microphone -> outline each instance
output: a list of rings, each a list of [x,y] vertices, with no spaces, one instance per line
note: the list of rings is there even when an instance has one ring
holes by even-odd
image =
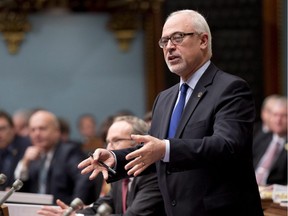
[[[7,200],[14,192],[19,190],[23,186],[23,182],[20,180],[19,179],[15,180],[15,181],[10,189],[4,196],[0,201],[0,205],[1,205],[5,202],[7,201]]]
[[[5,174],[1,173],[0,176],[0,185],[4,184],[6,182],[7,178]]]
[[[107,216],[111,214],[112,213],[112,209],[111,206],[104,202],[105,203],[103,203],[98,207],[96,216]]]
[[[70,207],[64,212],[62,216],[68,216],[74,211],[81,209],[84,205],[84,204],[80,198],[76,198],[70,203]]]

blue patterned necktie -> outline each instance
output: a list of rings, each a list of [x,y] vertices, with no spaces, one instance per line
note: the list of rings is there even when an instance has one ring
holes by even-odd
[[[185,102],[187,90],[190,87],[185,83],[181,85],[180,91],[181,91],[179,100],[172,114],[170,121],[168,136],[168,138],[172,138],[175,136],[176,130],[182,114],[185,104]]]

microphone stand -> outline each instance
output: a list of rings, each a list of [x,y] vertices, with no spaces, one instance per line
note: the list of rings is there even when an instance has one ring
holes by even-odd
[[[20,189],[23,185],[23,182],[21,180],[17,179],[13,184],[11,188],[4,196],[0,201],[0,216],[9,216],[9,212],[8,207],[4,205],[4,201],[5,203],[9,197],[16,191]]]

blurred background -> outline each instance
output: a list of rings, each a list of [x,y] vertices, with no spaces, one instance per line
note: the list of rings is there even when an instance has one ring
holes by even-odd
[[[160,91],[178,82],[178,77],[170,73],[165,64],[161,50],[158,45],[158,41],[161,36],[162,25],[170,12],[180,9],[195,9],[205,16],[211,28],[213,53],[212,61],[219,67],[229,73],[237,75],[245,79],[251,87],[255,98],[257,113],[259,118],[261,103],[266,96],[273,94],[287,95],[287,0],[279,0],[173,0],[0,0],[0,108],[4,109],[11,114],[20,109],[44,108],[67,120],[71,126],[71,136],[77,140],[80,136],[77,130],[77,118],[84,113],[90,113],[95,116],[99,125],[109,116],[121,111],[129,111],[142,118],[152,107],[154,99]]]

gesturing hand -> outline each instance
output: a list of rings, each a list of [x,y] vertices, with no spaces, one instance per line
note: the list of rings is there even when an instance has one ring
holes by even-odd
[[[66,209],[70,207],[69,206],[65,204],[65,203],[58,199],[57,198],[56,202],[58,206],[59,207],[53,206],[43,206],[37,213],[37,214],[47,216],[62,216]],[[71,216],[73,216],[76,214],[72,213]]]
[[[115,163],[115,159],[112,153],[105,149],[99,148],[95,150],[95,151],[92,155],[78,164],[78,168],[81,169],[82,169],[81,174],[86,174],[92,172],[92,173],[89,177],[90,180],[95,179],[97,175],[101,172],[102,172],[104,179],[108,180],[108,173],[107,168],[106,168],[97,161],[101,161],[111,167],[114,167]]]
[[[157,139],[157,138],[147,135],[131,135],[131,137],[135,142],[145,144],[140,148],[127,155],[126,158],[128,160],[132,160],[125,167],[126,170],[129,170],[127,175],[132,175],[136,176],[140,174],[142,172],[150,165],[158,161],[164,157],[165,153],[166,146],[165,145],[165,141]]]

